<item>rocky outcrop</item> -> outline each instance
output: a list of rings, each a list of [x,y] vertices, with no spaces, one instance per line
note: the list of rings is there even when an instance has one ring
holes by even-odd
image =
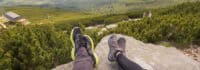
[[[127,40],[126,47],[126,54],[129,59],[137,63],[143,67],[144,68],[148,70],[200,70],[200,64],[194,60],[189,57],[185,55],[180,51],[173,47],[165,47],[160,45],[156,45],[144,43],[135,39],[134,38],[122,35],[116,35],[119,37],[123,37]],[[107,57],[109,50],[108,44],[107,42],[110,35],[105,37],[104,37],[97,46],[95,52],[96,50],[97,55],[99,56],[100,62],[97,68],[94,69],[96,70],[116,70],[120,67],[115,62],[113,63],[109,62],[107,58]],[[73,67],[73,62],[66,64],[57,67],[52,70],[71,70]]]

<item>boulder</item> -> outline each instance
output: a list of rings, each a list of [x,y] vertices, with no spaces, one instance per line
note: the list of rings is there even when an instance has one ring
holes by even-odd
[[[128,36],[122,35],[117,34],[118,37],[123,37],[127,40],[126,47],[126,56],[131,60],[137,63],[142,67],[145,69],[150,70],[200,70],[200,63],[185,55],[180,51],[173,47],[165,47],[160,45],[156,45],[148,43],[144,43],[140,41]],[[108,38],[112,35],[109,35],[105,37],[97,44],[95,51],[99,57],[100,61],[98,65],[94,70],[118,70],[119,68],[118,64],[115,62],[109,62],[107,57],[108,55],[109,50],[108,43]],[[73,62],[70,62],[70,63],[58,66],[52,70],[72,70],[73,66]]]

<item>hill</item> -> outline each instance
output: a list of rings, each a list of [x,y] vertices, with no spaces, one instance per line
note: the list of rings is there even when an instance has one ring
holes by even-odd
[[[0,38],[0,69],[4,70],[5,69],[28,70],[39,70],[37,69],[47,70],[52,68],[58,65],[66,63],[71,61],[70,57],[71,44],[69,38],[70,30],[75,26],[80,26],[83,30],[85,34],[89,34],[94,40],[96,45],[104,36],[113,33],[118,33],[128,35],[144,42],[153,43],[164,41],[170,42],[178,44],[199,44],[200,36],[200,23],[199,19],[200,13],[199,14],[200,8],[200,2],[196,2],[188,3],[189,2],[175,6],[162,9],[152,9],[153,17],[149,18],[143,18],[139,21],[133,21],[121,22],[119,21],[126,20],[131,13],[133,16],[138,15],[138,13],[133,12],[128,13],[124,14],[114,14],[87,18],[74,20],[70,21],[65,21],[55,22],[55,24],[45,24],[25,26],[16,25],[17,27],[6,30],[1,31]],[[97,24],[105,24],[116,23],[119,22],[119,26],[117,28],[109,30],[101,35],[97,35],[98,30],[84,30],[84,27]],[[35,13],[28,12],[30,13],[25,12],[27,16],[34,23],[32,24],[36,24],[37,20],[44,21],[41,18],[45,18],[44,12],[35,11],[34,10]],[[61,14],[58,13],[60,16],[67,13],[62,13],[63,12],[61,9]],[[42,16],[34,14],[39,12]],[[46,12],[49,9],[41,10]],[[18,10],[16,12],[20,13],[22,11]],[[140,17],[143,12],[139,12]],[[54,14],[56,10],[53,10],[53,14]],[[40,20],[36,17],[40,16]],[[35,17],[33,20],[31,16]],[[32,11],[29,8],[28,11]],[[183,45],[179,47],[184,47]],[[38,10],[37,7],[35,10]]]
[[[155,8],[162,8],[164,7],[176,5],[184,2],[193,1],[199,1],[197,0],[75,0],[77,1],[71,0],[58,0],[60,1],[54,0],[27,0],[1,0],[0,5],[1,6],[9,6],[30,5],[34,6],[49,7],[61,8],[63,9],[74,10],[85,11],[94,13],[103,14],[110,14],[123,13],[127,12],[131,10],[133,11],[138,10],[150,9]]]
[[[140,21],[133,21],[123,22],[119,23],[119,26],[115,29],[108,31],[108,33],[121,33],[127,35],[129,35],[135,37],[135,38],[143,41],[146,42],[156,43],[162,41],[168,41],[173,43],[190,44],[200,44],[198,43],[199,39],[199,19],[199,12],[197,11],[200,11],[199,2],[193,3],[187,2],[189,3],[185,3],[176,6],[163,9],[159,9],[153,10],[153,12],[154,16],[151,18],[144,18]],[[183,47],[182,45],[181,47]]]
[[[89,14],[77,11],[73,11],[65,10],[57,8],[47,8],[35,6],[19,6],[15,7],[5,7],[5,10],[8,11],[12,11],[17,13],[31,21],[33,23],[38,23],[36,24],[45,23],[54,23],[66,20],[72,20],[89,17],[92,17],[92,14]]]

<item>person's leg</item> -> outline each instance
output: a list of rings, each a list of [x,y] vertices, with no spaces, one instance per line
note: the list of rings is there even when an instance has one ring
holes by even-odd
[[[87,51],[85,47],[82,47],[77,51],[75,60],[74,65],[74,66],[73,70],[93,70],[93,65],[94,61],[92,60],[91,56],[89,56]]]
[[[134,62],[128,59],[125,55],[121,54],[118,54],[117,57],[117,62],[122,69],[125,70],[144,70],[144,69]]]
[[[92,40],[89,36],[85,35],[82,35],[81,31],[79,27],[74,27],[76,28],[73,28],[70,35],[70,39],[72,43],[73,47],[71,51],[71,56],[72,60],[76,61],[74,63],[74,65],[73,70],[92,70],[93,68],[94,67],[95,67],[97,63],[98,65],[98,60],[97,56],[94,51],[94,45]]]
[[[126,41],[124,37],[123,39],[122,37],[118,39],[117,40],[117,36],[115,35],[113,35],[109,38],[108,43],[110,49],[108,57],[108,60],[112,62],[115,61],[118,63],[121,68],[121,69],[126,70],[145,70],[137,64],[130,60],[125,56],[125,45]]]

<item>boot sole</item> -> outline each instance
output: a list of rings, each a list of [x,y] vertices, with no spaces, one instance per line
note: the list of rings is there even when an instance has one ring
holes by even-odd
[[[72,44],[71,56],[72,60],[75,60],[75,43],[73,38],[75,37],[73,36],[75,28],[73,28],[70,34],[70,40]]]

